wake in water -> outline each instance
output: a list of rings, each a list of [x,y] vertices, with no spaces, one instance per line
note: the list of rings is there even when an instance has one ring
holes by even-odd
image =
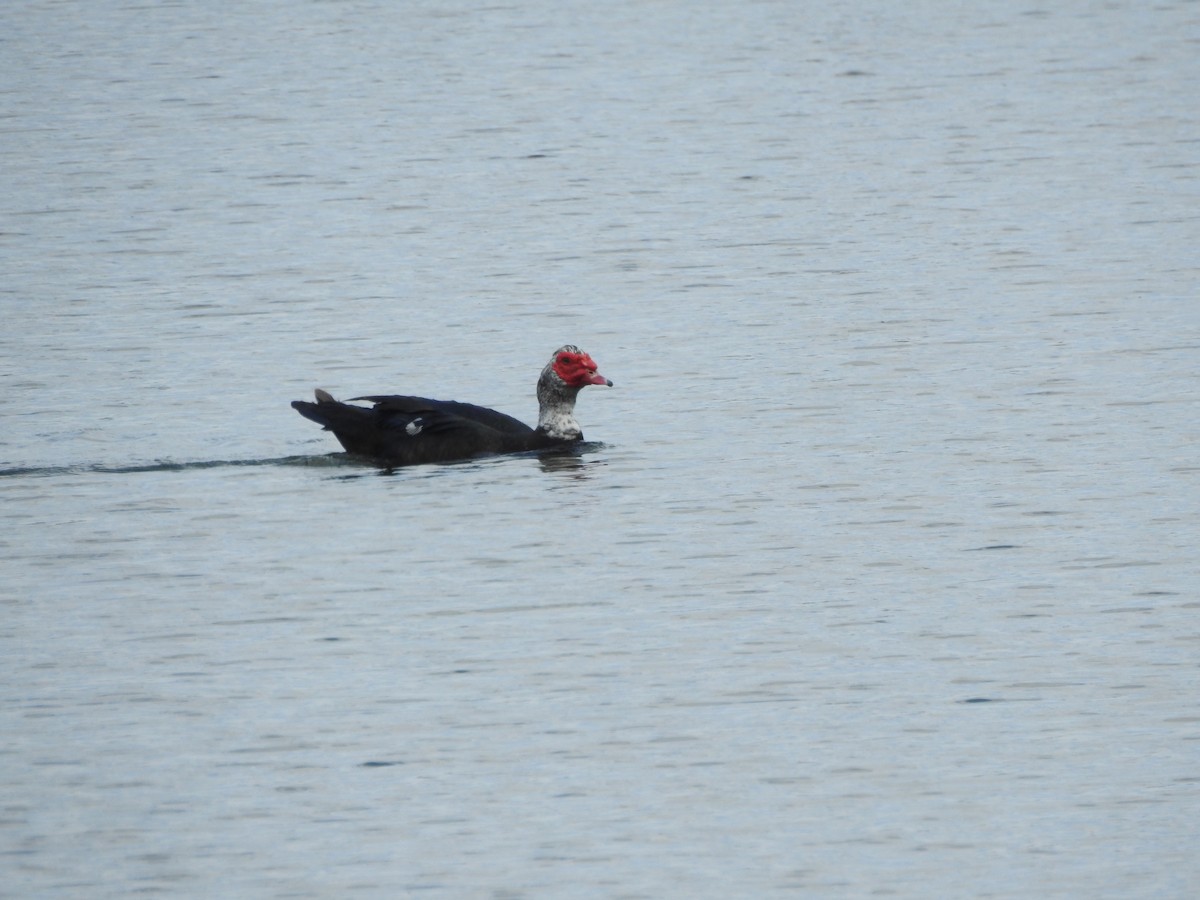
[[[86,464],[51,466],[12,467],[0,469],[0,477],[47,477],[86,474],[131,474],[165,472],[180,472],[229,467],[294,466],[366,470],[382,474],[390,474],[404,469],[382,466],[377,462],[347,453],[331,453],[317,456],[301,455],[265,459],[176,462],[167,460],[132,465]],[[563,450],[545,451],[532,451],[525,453],[487,456],[433,465],[437,470],[515,458],[537,458],[545,470],[558,470],[578,468],[584,465],[583,453],[604,447],[603,442],[584,442]]]
[[[267,459],[247,460],[217,460],[186,462],[162,461],[128,466],[101,464],[87,464],[41,467],[14,467],[0,470],[0,477],[39,476],[56,476],[80,474],[124,474],[183,471],[228,467],[280,466],[318,466],[322,467],[345,466],[363,467],[367,464],[346,454],[330,454],[322,456],[293,456]]]

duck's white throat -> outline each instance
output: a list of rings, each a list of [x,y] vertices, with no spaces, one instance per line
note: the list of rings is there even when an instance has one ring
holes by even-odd
[[[539,414],[538,430],[542,431],[550,437],[559,440],[575,440],[581,437],[582,433],[581,429],[573,414],[573,409],[556,406],[549,408],[543,408]]]

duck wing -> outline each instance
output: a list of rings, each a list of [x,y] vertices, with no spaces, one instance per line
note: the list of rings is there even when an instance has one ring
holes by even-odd
[[[406,428],[415,421],[412,417],[422,418],[424,427],[432,432],[447,431],[477,425],[502,433],[516,436],[533,434],[534,429],[517,419],[490,408],[454,401],[443,401],[411,396],[391,395],[372,395],[353,398],[351,400],[372,402],[376,413]]]

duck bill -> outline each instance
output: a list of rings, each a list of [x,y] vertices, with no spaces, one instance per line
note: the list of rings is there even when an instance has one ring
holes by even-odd
[[[613,386],[613,382],[598,373],[594,373],[588,377],[585,384],[611,387]]]

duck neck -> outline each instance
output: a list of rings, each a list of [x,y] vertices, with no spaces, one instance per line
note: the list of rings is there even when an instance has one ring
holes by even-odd
[[[537,394],[539,402],[539,414],[537,430],[556,440],[570,441],[582,439],[581,429],[574,416],[574,408],[579,389],[569,387],[559,379],[543,377],[538,383]]]

